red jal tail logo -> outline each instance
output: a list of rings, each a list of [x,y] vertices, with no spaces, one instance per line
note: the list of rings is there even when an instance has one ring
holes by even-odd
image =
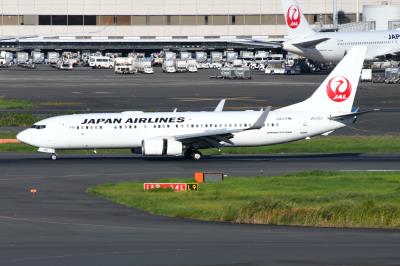
[[[351,84],[348,79],[342,76],[338,76],[336,77],[335,77],[330,80],[329,81],[327,85],[327,94],[330,99],[336,102],[342,102],[346,100],[350,97],[352,89]]]
[[[286,18],[287,22],[286,20],[288,26],[293,29],[297,28],[300,24],[300,21],[301,19],[299,7],[295,5],[291,5],[288,9]]]

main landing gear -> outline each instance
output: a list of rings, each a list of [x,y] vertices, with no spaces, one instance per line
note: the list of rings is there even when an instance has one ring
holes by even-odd
[[[201,159],[203,157],[202,153],[196,150],[186,150],[184,154],[185,158],[192,159],[192,160],[196,160],[196,161]]]
[[[54,152],[51,156],[51,160],[54,160],[52,161],[57,160],[57,154],[55,153]]]

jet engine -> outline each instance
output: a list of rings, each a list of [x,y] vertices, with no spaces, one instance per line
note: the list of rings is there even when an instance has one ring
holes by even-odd
[[[157,156],[172,155],[177,156],[182,155],[183,151],[183,146],[181,142],[172,139],[162,138],[155,138],[151,139],[146,139],[142,141],[142,154],[145,156]]]

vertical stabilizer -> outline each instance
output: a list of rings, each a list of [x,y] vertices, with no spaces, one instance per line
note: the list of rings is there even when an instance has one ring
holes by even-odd
[[[332,114],[338,114],[349,113],[351,112],[359,81],[361,72],[367,49],[365,46],[354,46],[348,53],[313,94],[311,97],[304,101],[281,109],[282,110],[323,112]]]
[[[282,3],[284,15],[289,37],[293,38],[298,37],[307,36],[311,35],[315,33],[310,27],[304,15],[301,11],[300,7],[296,0],[282,0]]]

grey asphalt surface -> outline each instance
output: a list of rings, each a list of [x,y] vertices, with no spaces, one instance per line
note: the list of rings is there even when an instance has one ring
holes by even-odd
[[[345,154],[315,155],[249,156],[223,156],[207,157],[201,162],[188,161],[176,158],[148,159],[132,156],[97,156],[62,155],[58,161],[52,161],[44,154],[24,154],[2,153],[0,157],[1,172],[0,183],[0,265],[397,265],[400,260],[400,230],[367,230],[310,228],[255,225],[238,225],[223,223],[204,222],[155,216],[114,204],[85,193],[86,188],[96,184],[131,180],[152,181],[161,177],[176,177],[191,178],[195,171],[220,171],[232,176],[273,175],[305,170],[319,169],[344,170],[400,170],[400,155],[393,154],[383,155]],[[29,188],[37,188],[39,192],[35,197],[30,194]]]
[[[162,177],[191,177],[195,171],[220,171],[234,176],[274,175],[314,169],[351,171],[360,170],[400,170],[400,154],[373,155],[355,154],[255,156],[225,156],[205,157],[200,163],[175,158],[151,159],[123,155],[61,155],[57,161],[51,161],[43,154],[0,153],[0,265],[201,265],[397,265],[400,260],[400,230],[366,230],[310,228],[234,224],[203,222],[155,216],[114,204],[85,193],[87,187],[98,184],[131,180],[152,181]],[[133,110],[166,111],[177,107],[181,110],[212,110],[220,98],[228,98],[226,110],[259,108],[271,105],[276,108],[303,100],[317,88],[326,75],[282,76],[266,76],[257,72],[250,81],[209,79],[216,71],[208,70],[193,74],[166,74],[158,72],[154,75],[119,76],[108,70],[77,69],[70,72],[53,70],[45,65],[35,70],[17,69],[0,69],[0,97],[34,100],[39,103],[56,101],[73,103],[59,106],[41,105],[34,110],[12,110],[22,112],[52,113],[71,109],[86,112]],[[365,115],[352,127],[336,132],[336,134],[358,134],[365,135],[396,134],[400,132],[399,113],[400,91],[398,85],[361,83],[355,103],[363,109],[386,108],[384,112]],[[34,198],[29,192],[29,188],[37,188],[40,192]]]
[[[127,110],[162,111],[171,111],[176,107],[182,111],[212,110],[221,98],[227,98],[226,110],[258,109],[271,105],[274,109],[302,101],[311,95],[327,75],[268,76],[260,72],[253,72],[252,80],[216,80],[208,77],[218,75],[218,70],[202,70],[197,73],[178,73],[170,74],[162,73],[160,68],[155,69],[156,73],[152,75],[139,74],[135,75],[115,75],[112,70],[93,70],[89,68],[77,68],[71,71],[60,71],[47,66],[40,66],[34,70],[29,70],[15,67],[10,69],[0,69],[0,97],[34,100],[39,103],[53,102],[70,103],[63,105],[41,105],[34,110],[28,110],[39,113],[52,113],[60,111],[73,110],[81,112],[117,112]],[[358,123],[353,126],[337,132],[337,134],[353,134],[365,135],[396,134],[400,132],[400,85],[361,83],[356,98],[355,105],[364,110],[379,108],[384,109],[383,112],[365,115],[359,118]],[[26,112],[26,110],[13,110],[17,112]]]

